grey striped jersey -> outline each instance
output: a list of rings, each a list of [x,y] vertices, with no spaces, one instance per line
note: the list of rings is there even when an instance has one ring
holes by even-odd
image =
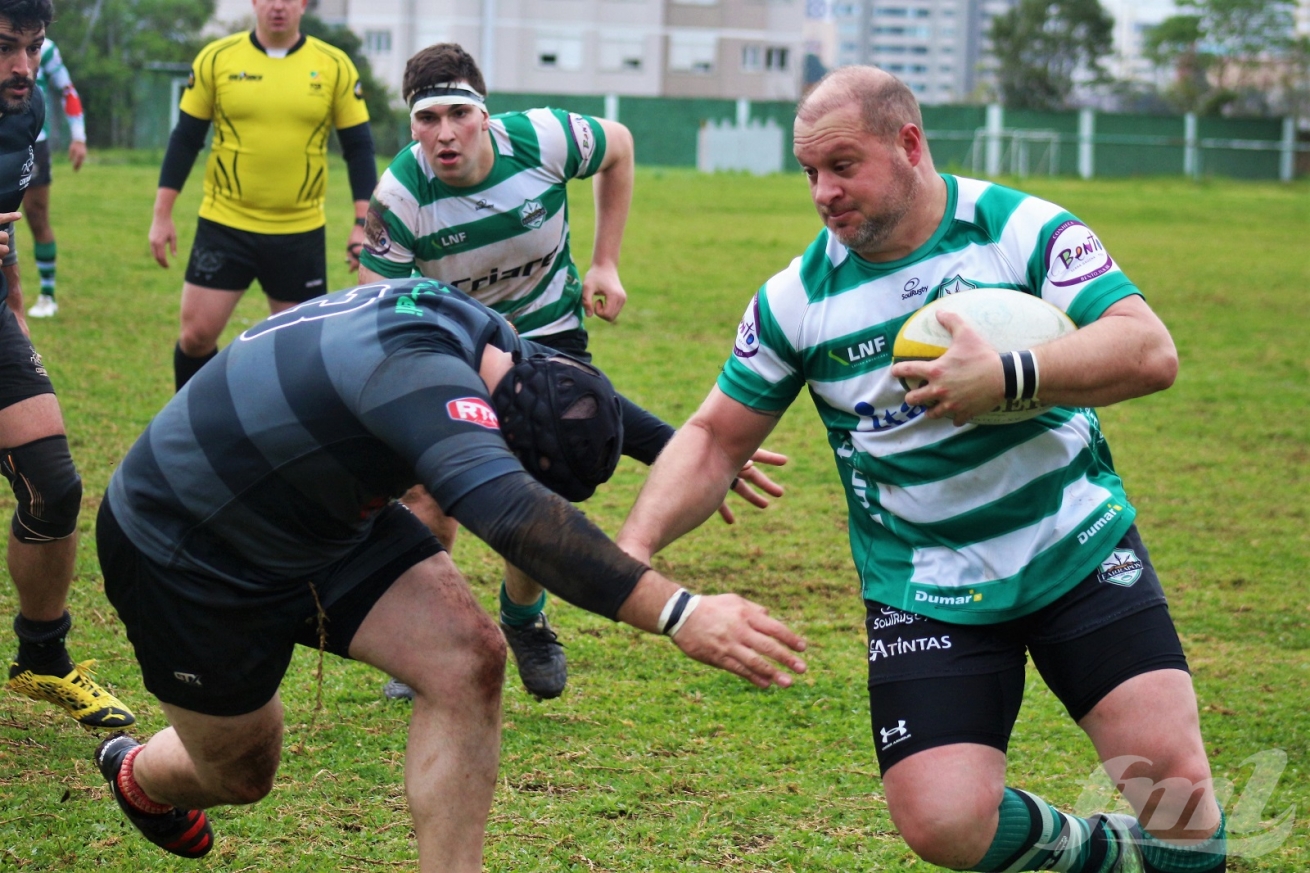
[[[873,263],[858,257],[824,230],[802,256],[766,282],[749,305],[718,386],[731,397],[755,410],[781,411],[807,386],[828,434],[848,503],[851,547],[866,598],[956,623],[985,624],[1022,616],[1054,600],[1088,574],[1107,556],[1134,518],[1093,410],[1056,407],[1029,421],[1001,426],[954,426],[949,419],[926,419],[923,408],[906,404],[904,387],[890,375],[892,344],[902,322],[931,299],[975,287],[997,287],[1039,296],[1062,309],[1080,326],[1093,321],[1117,300],[1139,293],[1087,226],[1058,206],[1002,186],[945,175],[949,195],[945,217],[933,236],[909,256],[895,262]]]
[[[124,532],[141,551],[160,564],[205,572],[245,587],[273,586],[312,574],[343,557],[368,536],[374,513],[415,483],[422,483],[443,506],[451,506],[481,484],[523,468],[502,440],[488,390],[476,370],[486,344],[511,351],[520,343],[507,321],[469,298],[429,279],[361,286],[314,299],[276,315],[246,330],[200,371],[156,416],[116,469],[107,491],[111,507]]]
[[[438,181],[418,142],[403,150],[383,175],[371,203],[361,262],[381,276],[408,277],[414,272],[449,283],[506,316],[524,336],[543,336],[582,326],[581,282],[570,251],[566,183],[595,174],[604,158],[606,145],[603,129],[596,119],[551,108],[492,116],[489,133],[496,153],[494,167],[483,183],[467,188],[451,188]]]

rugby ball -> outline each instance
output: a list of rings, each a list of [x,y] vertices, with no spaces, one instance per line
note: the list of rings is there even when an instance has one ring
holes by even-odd
[[[974,288],[939,298],[918,309],[901,326],[893,345],[893,362],[935,359],[946,352],[951,343],[950,332],[937,320],[937,313],[945,311],[960,314],[999,352],[1024,350],[1061,337],[1078,329],[1073,321],[1059,308],[1033,295],[1020,291],[998,288]],[[1027,400],[1009,400],[991,411],[971,418],[972,422],[985,425],[1009,424],[1033,418],[1046,409],[1038,397]],[[901,380],[907,391],[915,387]]]

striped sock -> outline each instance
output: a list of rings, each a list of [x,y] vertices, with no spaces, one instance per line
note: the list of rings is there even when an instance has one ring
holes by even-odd
[[[40,278],[40,293],[53,298],[55,294],[57,245],[53,241],[49,243],[36,242],[34,246],[35,260]]]
[[[1136,852],[1132,845],[1142,839],[1131,816],[1096,816],[1086,819],[1060,812],[1041,798],[1027,792],[1006,787],[1001,805],[997,834],[983,859],[972,869],[981,873],[1014,873],[1018,871],[1048,870],[1063,873],[1111,873],[1119,868],[1125,851]],[[1190,868],[1186,870],[1167,868],[1158,873],[1193,873],[1193,869],[1211,873],[1211,868]]]
[[[1221,811],[1220,826],[1211,838],[1201,843],[1189,846],[1179,846],[1168,844],[1145,832],[1141,846],[1141,852],[1145,867],[1145,873],[1223,873],[1226,868],[1226,819]]]

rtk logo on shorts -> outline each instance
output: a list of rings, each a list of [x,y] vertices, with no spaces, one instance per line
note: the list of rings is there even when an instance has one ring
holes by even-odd
[[[1144,564],[1136,555],[1132,549],[1126,550],[1116,550],[1102,563],[1097,571],[1098,582],[1115,584],[1124,587],[1130,587],[1142,576]]]

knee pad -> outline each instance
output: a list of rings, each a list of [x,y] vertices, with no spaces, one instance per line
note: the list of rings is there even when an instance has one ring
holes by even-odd
[[[82,493],[82,483],[71,458],[66,435],[54,435],[0,452],[0,470],[9,481],[18,505],[12,521],[12,532],[21,543],[42,543],[65,538],[76,531]]]

